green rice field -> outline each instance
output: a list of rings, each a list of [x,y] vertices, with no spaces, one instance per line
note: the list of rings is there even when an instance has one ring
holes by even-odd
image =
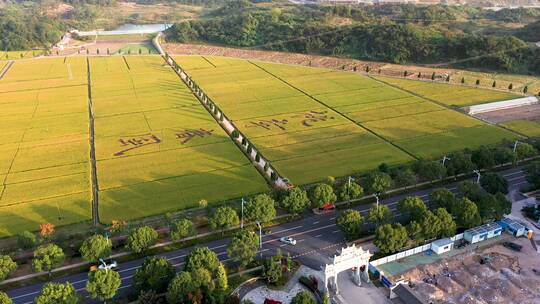
[[[89,162],[86,59],[73,57],[65,59],[47,59],[16,61],[8,72],[0,82],[0,125],[3,135],[0,141],[0,227],[0,237],[38,228],[40,223],[50,222],[58,225],[69,224],[87,220],[91,217],[89,169]]]
[[[380,81],[357,74],[312,68],[207,56],[178,56],[176,60],[223,110],[272,163],[280,173],[296,184],[304,184],[321,180],[328,176],[341,176],[373,169],[383,162],[391,165],[410,161],[416,158],[435,158],[449,152],[498,142],[505,138],[516,138],[514,133],[491,125]],[[488,96],[486,100],[496,97]]]
[[[540,120],[515,120],[511,121],[508,121],[500,124],[503,126],[507,128],[529,137],[540,137]]]
[[[212,203],[264,191],[268,189],[265,181],[242,153],[169,67],[165,65],[163,59],[157,56],[90,57],[90,67],[92,78],[92,98],[94,106],[97,168],[100,193],[99,211],[102,222],[109,222],[114,218],[130,219],[197,206],[199,200],[205,199]]]
[[[445,84],[443,83],[434,83],[426,81],[421,81],[406,79],[387,77],[377,77],[375,78],[398,87],[425,98],[450,106],[460,107],[492,102],[517,98],[522,96],[513,93],[466,86]]]

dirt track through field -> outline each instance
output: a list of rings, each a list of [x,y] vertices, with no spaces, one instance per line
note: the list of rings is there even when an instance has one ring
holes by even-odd
[[[0,70],[0,80],[4,77],[11,68],[13,66],[14,62],[12,59],[11,61],[9,61],[6,65],[2,70],[1,72]]]

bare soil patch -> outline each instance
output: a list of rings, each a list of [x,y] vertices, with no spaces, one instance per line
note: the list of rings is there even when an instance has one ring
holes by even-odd
[[[540,255],[536,253],[529,240],[525,238],[509,240],[523,246],[522,252],[514,252],[498,244],[482,249],[473,249],[459,255],[443,259],[433,264],[423,265],[404,273],[403,277],[412,283],[415,290],[428,300],[434,303],[458,303],[462,304],[491,303],[507,304],[512,303],[522,303],[527,304],[540,303],[540,277],[531,270],[540,268]]]
[[[535,105],[530,105],[513,108],[494,111],[483,113],[476,114],[475,116],[488,121],[495,123],[500,123],[508,121],[517,120],[523,120],[540,121],[540,104],[533,104]]]

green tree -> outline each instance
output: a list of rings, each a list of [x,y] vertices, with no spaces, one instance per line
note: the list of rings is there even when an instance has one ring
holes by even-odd
[[[210,271],[206,269],[202,268],[198,268],[191,271],[191,275],[193,280],[194,285],[196,286],[205,288],[209,290],[213,290],[215,286],[215,284],[212,278],[212,275]]]
[[[472,162],[480,169],[488,169],[494,166],[495,164],[495,154],[494,150],[490,148],[485,146],[481,146],[481,147],[472,152],[471,159]]]
[[[449,190],[446,188],[438,188],[430,193],[429,196],[429,201],[431,205],[435,208],[443,208],[447,210],[449,212],[453,212],[456,201],[455,195]]]
[[[401,187],[409,186],[412,185],[416,184],[417,180],[415,173],[409,168],[405,168],[404,167],[394,170],[392,170],[390,175],[396,186]]]
[[[121,284],[121,279],[119,273],[115,271],[109,270],[98,270],[89,272],[88,276],[88,280],[86,286],[86,290],[93,299],[105,302],[113,298],[116,294]]]
[[[65,259],[65,255],[62,249],[58,246],[54,244],[40,245],[34,252],[34,257],[32,261],[32,267],[36,272],[40,272],[44,271],[48,272],[50,277],[52,269],[61,265]]]
[[[253,198],[248,201],[245,206],[245,217],[249,220],[254,222],[258,221],[262,223],[268,222],[275,218],[276,215],[275,202],[269,195],[265,194],[259,194]]]
[[[493,149],[494,155],[494,160],[496,164],[504,164],[514,162],[515,156],[511,148],[505,147],[496,147]]]
[[[389,207],[385,205],[379,204],[380,205],[374,204],[373,205],[370,209],[367,220],[371,223],[378,227],[381,225],[391,223],[393,220],[393,214]]]
[[[400,223],[392,225],[388,224],[383,225],[376,229],[374,244],[376,245],[383,254],[390,254],[398,251],[408,245],[409,241],[407,230]]]
[[[112,250],[112,242],[107,238],[102,235],[94,235],[84,240],[84,241],[79,250],[81,254],[83,259],[88,262],[96,261],[100,258],[102,258],[110,255]]]
[[[506,179],[502,176],[498,174],[494,173],[485,173],[485,174],[481,176],[480,183],[480,184],[484,190],[488,192],[488,193],[495,194],[499,192],[505,194],[509,193],[508,192],[508,183]]]
[[[531,184],[534,188],[540,188],[540,161],[536,161],[531,163],[525,167],[526,177],[527,182]]]
[[[461,174],[471,173],[476,167],[474,163],[471,160],[470,156],[462,152],[455,152],[450,155],[450,160],[446,162],[447,171],[448,175],[453,176]]]
[[[126,244],[126,248],[135,253],[140,253],[144,252],[157,242],[158,236],[158,232],[151,227],[147,226],[143,226],[135,229],[131,231],[127,239]]]
[[[305,291],[300,291],[294,296],[291,302],[291,304],[315,304],[317,303],[314,299],[309,292]]]
[[[409,223],[406,227],[408,234],[413,244],[419,244],[423,242],[424,241],[422,228],[423,228],[419,223],[413,220],[409,222]]]
[[[349,240],[353,240],[359,237],[362,231],[363,223],[363,218],[360,213],[360,212],[356,210],[349,209],[342,212],[338,215],[336,219],[336,223],[338,226],[344,233]]]
[[[209,270],[210,272],[214,272],[219,266],[219,260],[215,252],[214,252],[207,247],[199,247],[192,250],[186,257],[185,268],[184,270],[190,272],[196,269],[201,268]]]
[[[440,162],[434,161],[420,160],[416,162],[413,168],[416,173],[422,180],[429,181],[433,181],[442,179],[446,177],[447,171],[446,167]]]
[[[398,202],[398,210],[402,213],[409,214],[411,219],[417,221],[427,214],[428,209],[426,205],[423,200],[419,197],[408,197]]]
[[[0,304],[11,304],[13,303],[10,297],[5,293],[1,291],[0,292]]]
[[[196,234],[196,230],[193,223],[189,220],[185,218],[176,221],[172,223],[170,234],[172,240],[177,241],[178,241],[189,236],[192,236]]]
[[[281,254],[277,254],[277,255],[267,258],[263,263],[263,277],[265,277],[269,283],[275,283],[279,281],[283,275],[281,261]]]
[[[174,267],[170,261],[163,257],[155,257],[147,257],[142,264],[141,268],[137,269],[133,278],[133,286],[139,293],[145,291],[154,291],[158,293],[162,293],[166,291],[168,285],[175,275]]]
[[[517,146],[515,150],[516,158],[519,160],[523,160],[523,159],[531,157],[537,154],[536,150],[531,144],[527,143],[522,143]]]
[[[192,298],[192,296],[199,287],[195,285],[190,272],[182,271],[176,274],[176,275],[169,285],[167,291],[166,297],[169,304],[177,304],[190,303],[189,298]]]
[[[71,283],[48,283],[43,286],[40,295],[33,301],[37,304],[76,304],[80,302],[75,290]]]
[[[373,172],[371,172],[366,178],[366,183],[368,192],[371,193],[383,193],[388,189],[390,188],[392,184],[392,180],[390,176],[386,173],[377,171]]]
[[[335,194],[333,189],[330,185],[323,183],[318,183],[312,192],[311,199],[314,208],[319,208],[328,203],[333,203],[337,200],[337,196]]]
[[[161,301],[161,297],[156,294],[156,292],[152,291],[148,291],[144,292],[141,292],[138,297],[137,300],[137,304],[163,304],[163,301]]]
[[[226,291],[228,288],[228,279],[226,270],[223,264],[221,262],[216,272],[216,278],[215,282],[217,290]]]
[[[459,226],[466,229],[471,228],[477,226],[481,223],[481,218],[477,206],[472,201],[465,197],[456,205],[456,209],[454,215],[456,217],[456,221]]]
[[[302,212],[311,204],[306,191],[298,187],[296,187],[289,190],[283,199],[281,204],[283,208],[289,212],[294,214],[298,214]]]
[[[423,239],[433,239],[440,235],[442,228],[441,226],[442,224],[438,217],[436,217],[434,213],[428,210],[422,214],[420,218],[415,219],[419,224],[421,228],[422,234]]]
[[[239,224],[239,219],[237,214],[235,210],[229,207],[223,206],[224,207],[219,207],[209,219],[209,224],[211,228],[215,230],[219,229],[223,232],[225,229],[230,228],[234,226]]]
[[[438,235],[438,236],[449,237],[454,236],[457,228],[452,216],[446,209],[442,208],[437,208],[434,212],[435,216],[439,219],[441,227],[440,231]]]
[[[253,261],[258,251],[259,245],[259,237],[255,232],[245,229],[240,231],[232,238],[231,242],[227,248],[228,257],[237,262],[243,267],[247,266],[251,261]]]
[[[342,185],[340,190],[339,192],[339,196],[342,201],[348,201],[352,199],[356,199],[361,197],[363,195],[364,191],[362,187],[358,184],[354,182],[347,182]]]
[[[467,180],[465,181],[464,181],[458,185],[458,191],[462,197],[465,197],[475,202],[480,200],[484,195],[484,192],[480,185],[472,181],[468,180]]]
[[[502,218],[506,214],[511,213],[511,202],[507,200],[505,196],[501,193],[494,194],[496,195],[489,194],[482,197],[482,199],[476,202],[476,205],[481,218],[483,222],[494,220],[498,220]]]
[[[28,231],[24,231],[18,235],[17,238],[17,243],[20,248],[25,249],[33,249],[36,244],[36,237],[34,233]]]
[[[8,277],[11,273],[17,269],[17,264],[13,261],[11,257],[7,255],[0,255],[0,281],[2,281]]]

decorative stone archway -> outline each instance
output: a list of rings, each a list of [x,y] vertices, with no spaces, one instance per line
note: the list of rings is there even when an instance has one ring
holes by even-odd
[[[372,255],[369,250],[365,251],[361,246],[357,246],[355,244],[342,249],[340,255],[335,255],[332,264],[326,264],[323,269],[324,275],[324,287],[325,291],[328,291],[328,285],[330,278],[333,278],[333,288],[336,294],[339,292],[337,278],[339,273],[347,270],[355,268],[355,279],[358,286],[361,286],[361,275],[363,274],[365,281],[369,282],[368,268],[369,260]]]

